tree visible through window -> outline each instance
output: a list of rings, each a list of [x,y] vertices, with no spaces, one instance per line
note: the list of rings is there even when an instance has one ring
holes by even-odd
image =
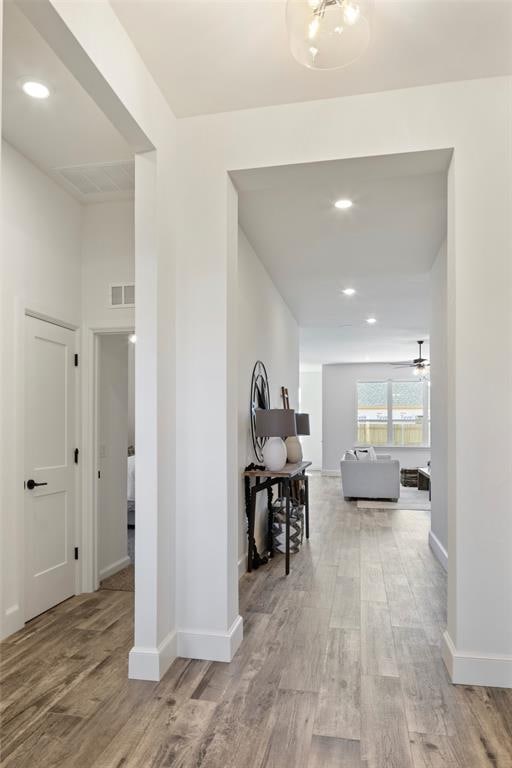
[[[428,381],[374,381],[372,382],[357,382],[357,444],[407,446],[420,446],[429,444],[429,394]]]

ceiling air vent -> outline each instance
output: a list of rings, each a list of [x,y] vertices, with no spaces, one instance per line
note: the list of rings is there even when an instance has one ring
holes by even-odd
[[[109,302],[109,306],[113,308],[120,308],[135,307],[135,285],[131,282],[126,284],[110,284]]]
[[[130,192],[134,191],[134,160],[121,162],[67,167],[54,169],[56,173],[60,175],[63,179],[82,195],[95,195],[99,193],[109,193]]]

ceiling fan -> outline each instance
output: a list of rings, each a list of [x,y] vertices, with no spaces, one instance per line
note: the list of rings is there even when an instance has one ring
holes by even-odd
[[[411,361],[403,361],[392,363],[395,366],[401,368],[413,368],[414,375],[422,376],[425,377],[429,372],[430,362],[422,356],[422,346],[424,342],[423,340],[418,340],[419,352],[418,357]]]

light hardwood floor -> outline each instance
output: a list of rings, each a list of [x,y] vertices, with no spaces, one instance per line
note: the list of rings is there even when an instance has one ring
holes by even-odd
[[[127,680],[127,655],[132,643],[132,593],[103,591],[74,598],[32,621],[2,645],[2,766],[30,768],[73,766],[87,768],[335,768],[512,768],[512,691],[450,685],[440,657],[439,640],[445,622],[446,578],[427,546],[428,514],[419,511],[361,510],[341,499],[336,478],[311,478],[312,538],[292,560],[292,573],[285,579],[281,558],[241,580],[240,598],[246,640],[230,665],[178,659],[159,684]]]

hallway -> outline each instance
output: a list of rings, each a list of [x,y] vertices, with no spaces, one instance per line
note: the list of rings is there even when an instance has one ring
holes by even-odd
[[[159,684],[127,680],[127,657],[132,641],[132,593],[103,591],[70,599],[36,619],[2,645],[2,766],[109,768],[192,768],[485,768],[512,768],[512,690],[451,686],[440,657],[439,640],[445,624],[446,576],[428,549],[428,513],[420,511],[360,509],[340,498],[339,479],[313,476],[310,481],[311,507],[311,539],[292,560],[290,577],[284,578],[282,558],[241,579],[240,594],[245,640],[231,665],[178,659]]]

